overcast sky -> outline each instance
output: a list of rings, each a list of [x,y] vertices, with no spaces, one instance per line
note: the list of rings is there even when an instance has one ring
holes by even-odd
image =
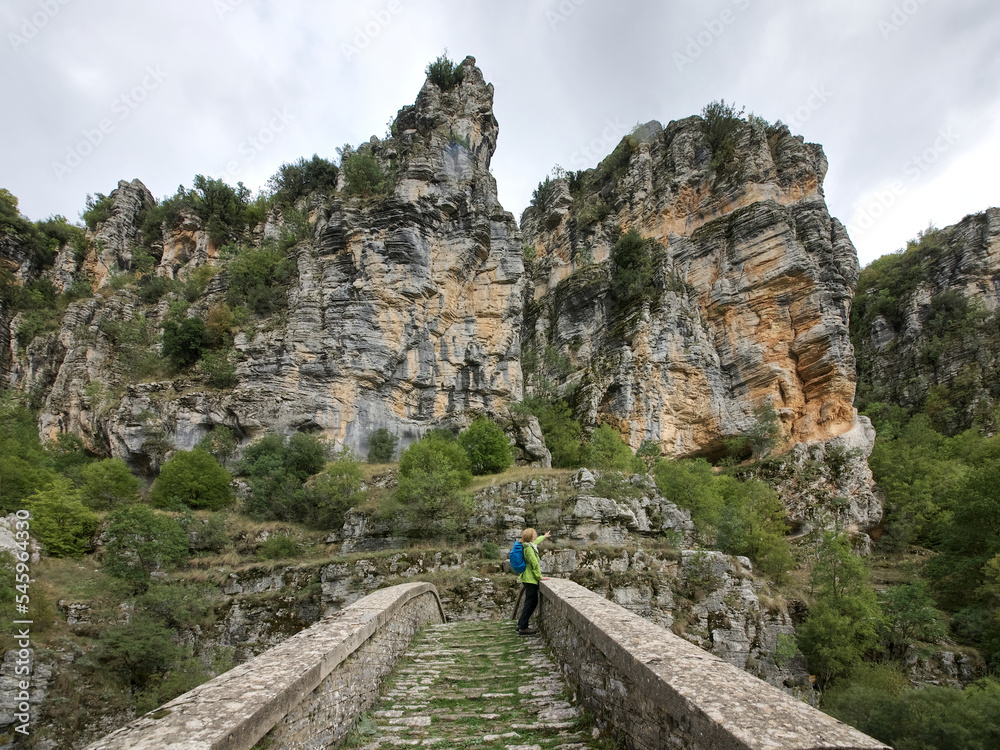
[[[92,0],[6,0],[0,8],[2,87],[0,183],[20,198],[20,210],[34,220],[56,213],[77,221],[87,193],[110,192],[120,179],[140,178],[159,199],[200,173],[260,189],[281,163],[316,154],[335,160],[337,146],[383,135],[399,107],[414,102],[428,63],[445,50],[456,62],[470,54],[494,86],[500,142],[492,164],[503,206],[519,217],[536,185],[557,163],[569,170],[595,166],[636,123],[657,119],[663,124],[697,113],[710,101],[725,98],[771,121],[781,119],[806,139],[823,145],[830,163],[825,189],[831,212],[849,226],[862,263],[898,248],[931,222],[941,227],[1000,203],[1000,4],[994,0],[732,0],[691,1],[565,0],[323,2],[319,0],[175,0],[168,2]]]

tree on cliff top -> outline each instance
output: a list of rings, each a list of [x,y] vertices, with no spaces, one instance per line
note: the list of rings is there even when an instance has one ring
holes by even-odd
[[[447,57],[447,49],[443,54],[427,65],[426,72],[428,79],[443,91],[447,91],[455,87],[463,80],[464,74],[460,63],[455,63]]]
[[[703,129],[712,151],[711,168],[721,176],[729,176],[738,172],[739,162],[736,151],[736,136],[743,123],[744,107],[737,110],[735,104],[727,104],[724,99],[708,103],[702,110]]]

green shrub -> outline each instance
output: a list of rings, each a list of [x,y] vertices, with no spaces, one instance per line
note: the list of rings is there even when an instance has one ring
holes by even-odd
[[[811,670],[818,676],[821,686],[825,686],[829,681],[850,671],[876,643],[884,620],[874,592],[868,585],[869,572],[866,562],[854,554],[847,535],[827,532],[817,552],[810,578],[810,585],[814,593],[814,603],[810,606],[808,618],[797,628],[797,639]]]
[[[717,546],[725,553],[749,557],[766,576],[780,584],[794,564],[790,549],[785,536],[788,530],[785,508],[773,488],[763,482],[752,480],[739,482],[731,477],[719,477],[717,481],[721,491],[723,503],[717,522]]]
[[[345,450],[326,466],[324,470],[306,483],[304,490],[304,507],[301,520],[314,527],[324,529],[340,529],[343,525],[346,512],[351,508],[359,504],[364,495],[362,491],[364,475],[359,463],[349,451]]]
[[[111,458],[84,466],[81,472],[82,481],[81,492],[83,501],[87,506],[99,510],[106,510],[118,505],[137,501],[139,497],[140,482],[132,473],[122,458]]]
[[[75,278],[70,286],[64,293],[64,298],[69,302],[88,298],[93,295],[93,280],[91,276],[84,274],[80,274]]]
[[[213,277],[221,271],[220,267],[212,264],[205,264],[194,269],[183,283],[182,288],[183,296],[187,301],[192,303],[198,300],[204,293]]]
[[[461,530],[471,511],[471,498],[461,491],[471,482],[472,476],[467,453],[451,435],[441,434],[445,431],[431,431],[420,440],[410,445],[401,457],[398,487],[395,496],[413,535],[423,537],[454,536]]]
[[[227,515],[223,513],[213,513],[206,519],[198,519],[188,513],[181,523],[182,527],[189,536],[189,548],[194,551],[221,552],[231,545],[232,540],[226,530],[226,523]]]
[[[957,486],[951,499],[950,514],[944,516],[940,529],[939,553],[928,562],[926,572],[931,582],[939,604],[946,609],[955,612],[954,625],[960,636],[977,644],[994,668],[1000,665],[1000,620],[996,617],[1000,608],[1000,462],[993,460],[970,471]]]
[[[475,419],[471,426],[459,435],[459,442],[468,455],[472,474],[479,475],[501,473],[514,463],[511,443],[501,427],[485,417],[481,416]]]
[[[80,484],[84,481],[82,472],[84,468],[96,462],[87,452],[83,440],[73,433],[64,432],[59,434],[44,447],[45,452],[55,470],[75,483]]]
[[[398,442],[398,436],[394,435],[386,428],[379,428],[369,434],[368,439],[369,447],[367,459],[368,463],[387,463],[393,460]]]
[[[929,595],[927,581],[917,580],[910,583],[891,586],[880,593],[879,599],[886,623],[884,639],[886,653],[905,664],[909,651],[918,641],[933,642],[944,639],[946,635],[943,616],[935,609],[933,601]]]
[[[74,257],[78,266],[85,259],[88,247],[85,231],[79,227],[69,223],[66,218],[60,215],[54,215],[43,221],[36,222],[36,227],[47,237],[54,241],[49,243],[50,249],[55,250],[64,245],[71,245],[74,249]]]
[[[232,430],[228,426],[216,424],[211,429],[199,442],[198,446],[211,453],[222,466],[226,466],[234,455],[238,446],[238,441]]]
[[[702,113],[704,132],[712,151],[711,168],[721,176],[735,175],[739,171],[740,160],[736,152],[736,137],[743,124],[744,108],[737,110],[735,106],[728,104],[723,100],[711,102],[703,108]]]
[[[274,560],[295,557],[298,552],[298,546],[292,537],[282,534],[276,534],[271,536],[258,547],[257,554],[261,559],[270,560]]]
[[[583,447],[581,461],[586,466],[600,470],[632,473],[645,470],[645,466],[640,459],[635,457],[628,445],[626,445],[617,431],[609,425],[605,424],[596,428],[591,435],[590,441]]]
[[[236,316],[231,307],[224,301],[212,303],[205,316],[205,320],[209,343],[214,348],[225,348],[232,346],[234,330],[237,326]]]
[[[786,512],[774,489],[759,480],[739,481],[731,476],[716,475],[708,462],[700,458],[683,460],[658,459],[654,465],[653,473],[658,488],[664,497],[682,508],[690,511],[696,531],[703,543],[711,544],[728,554],[748,556],[769,578],[780,583],[794,564],[787,539]]]
[[[260,219],[260,208],[251,198],[250,190],[240,183],[234,188],[223,181],[196,175],[193,181],[193,189],[188,191],[180,185],[174,196],[165,199],[155,206],[149,207],[142,213],[141,224],[144,244],[149,247],[162,237],[162,229],[172,230],[177,226],[185,212],[193,212],[199,219],[202,226],[208,233],[211,242],[217,246],[244,237]]]
[[[49,554],[56,557],[79,556],[86,552],[99,525],[99,518],[83,504],[78,493],[66,479],[56,478],[47,488],[39,490],[29,498],[27,504],[32,516],[31,531]]]
[[[17,333],[17,342],[21,350],[25,348],[41,334],[52,332],[58,330],[59,316],[53,308],[46,310],[32,310],[22,314],[21,323]]]
[[[962,690],[948,687],[926,686],[911,689],[905,675],[887,665],[861,664],[847,677],[824,694],[822,707],[824,711],[877,739],[900,750],[994,748],[1000,735],[1000,682],[994,679],[981,680]]]
[[[611,249],[611,295],[620,307],[625,307],[654,293],[656,251],[659,246],[655,239],[643,239],[636,229],[631,229],[619,237]]]
[[[153,572],[169,570],[183,562],[189,554],[187,534],[175,519],[141,504],[131,504],[118,507],[109,514],[103,566],[108,574],[129,582],[137,592],[144,592],[147,588]]]
[[[32,260],[39,269],[51,266],[60,243],[59,239],[51,236],[41,229],[45,224],[34,224],[21,215],[18,210],[18,199],[7,190],[0,187],[0,236],[4,236],[27,250]],[[6,269],[3,269],[5,280],[13,284],[13,278]]]
[[[736,461],[749,455],[752,460],[758,461],[768,457],[781,436],[781,427],[778,413],[770,403],[754,409],[754,420],[749,429],[726,442],[730,459]]]
[[[599,185],[615,184],[626,174],[631,157],[635,151],[637,144],[635,137],[630,134],[622,139],[613,151],[600,163],[595,171],[594,180]]]
[[[583,434],[581,425],[574,419],[569,405],[563,399],[551,402],[536,398],[530,398],[523,402],[526,408],[538,418],[546,446],[552,455],[552,466],[558,468],[573,468],[581,465],[581,457]]]
[[[539,182],[532,195],[530,205],[538,210],[542,210],[555,192],[555,182],[547,176],[544,181]]]
[[[723,499],[717,488],[715,475],[711,465],[703,458],[679,460],[661,458],[654,463],[653,473],[656,484],[662,496],[679,507],[690,511],[694,525],[700,536],[706,539],[714,537],[715,528],[723,506]]]
[[[303,492],[303,486],[307,478],[323,470],[328,449],[321,439],[313,435],[298,432],[289,439],[280,434],[270,433],[247,448],[237,469],[239,475],[246,477],[251,490],[244,502],[244,509],[250,516],[259,520],[278,520],[307,522],[312,518]]]
[[[92,231],[96,230],[98,224],[105,222],[110,218],[113,205],[113,201],[111,197],[97,192],[96,195],[87,194],[85,202],[85,208],[82,213],[82,217],[88,229]]]
[[[636,455],[642,458],[658,458],[660,455],[660,446],[659,442],[649,439],[645,439],[636,452]]]
[[[193,626],[204,627],[211,625],[213,618],[213,609],[208,592],[191,583],[181,582],[151,585],[144,593],[136,599],[136,608],[140,613],[152,616],[158,622],[162,622],[174,630]]]
[[[11,553],[7,550],[0,550],[0,617],[3,617],[5,622],[22,618],[18,617],[15,607],[16,598],[20,592],[16,588],[16,561]],[[0,645],[6,646],[1,640]]]
[[[133,693],[137,693],[161,681],[184,654],[184,650],[174,642],[172,633],[161,623],[155,621],[147,615],[140,615],[121,625],[114,625],[101,633],[100,642],[91,657]]]
[[[612,211],[611,206],[601,199],[597,199],[593,201],[588,200],[576,214],[576,218],[577,226],[580,230],[584,230],[598,223],[602,222],[610,216]]]
[[[347,192],[352,195],[367,196],[379,195],[388,189],[388,181],[385,174],[374,155],[368,150],[351,152],[345,158],[342,166],[347,184]]]
[[[205,376],[207,383],[214,388],[225,389],[231,388],[237,384],[236,366],[231,361],[232,350],[214,352],[210,351],[203,355],[200,367]]]
[[[428,65],[426,69],[426,74],[429,80],[437,86],[443,91],[447,91],[458,85],[463,79],[463,70],[460,64],[452,62],[447,56],[447,49],[445,52]]]
[[[228,286],[226,301],[231,308],[244,306],[259,315],[268,315],[287,307],[287,288],[297,271],[295,260],[287,255],[273,242],[266,242],[259,248],[245,247],[240,249],[228,266]]]
[[[68,302],[66,295],[60,295],[51,281],[39,278],[22,286],[10,276],[9,280],[10,286],[4,291],[4,297],[13,309],[22,311],[22,319],[17,335],[18,347],[25,348],[40,334],[57,330],[61,316],[65,310]]]
[[[201,358],[203,351],[207,348],[208,336],[204,321],[201,317],[189,317],[179,321],[169,319],[164,323],[163,336],[163,355],[178,369],[185,369],[193,365]]]
[[[268,186],[276,203],[280,205],[294,205],[299,199],[315,192],[332,193],[337,187],[338,169],[336,165],[314,154],[311,160],[300,159],[293,163],[282,164],[277,173],[269,179]]]
[[[9,390],[0,394],[0,514],[6,514],[23,508],[28,498],[37,491],[50,487],[57,477],[51,454],[44,449],[40,441],[34,412],[21,403],[13,392]]]
[[[316,435],[298,432],[289,437],[287,449],[287,463],[291,471],[303,479],[315,474],[323,469],[328,455],[328,446],[322,438]]]
[[[522,257],[526,275],[530,277],[532,276],[535,268],[535,263],[537,259],[537,248],[533,245],[525,244],[522,248]],[[523,365],[523,352],[522,354],[522,367]]]
[[[154,327],[144,315],[139,314],[128,320],[106,318],[100,322],[99,329],[108,339],[114,348],[117,366],[125,376],[133,380],[140,380],[146,378],[157,378],[166,375],[162,354],[154,349]]]
[[[217,245],[239,237],[247,228],[247,213],[250,202],[250,191],[240,182],[235,189],[222,181],[196,175],[193,182],[194,191],[190,194],[192,206],[208,232],[210,240]]]
[[[188,507],[196,509],[219,510],[233,503],[234,497],[231,487],[232,476],[212,455],[202,448],[196,447],[190,451],[178,451],[165,463],[153,485],[150,497],[151,502],[158,507],[175,509]]]

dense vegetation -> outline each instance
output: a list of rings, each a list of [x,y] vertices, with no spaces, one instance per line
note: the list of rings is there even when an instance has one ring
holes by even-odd
[[[907,317],[917,311],[914,295],[936,266],[943,265],[956,250],[951,244],[951,230],[927,229],[901,251],[878,258],[862,270],[852,305],[851,333],[857,357],[858,379],[857,405],[863,409],[877,403],[891,403],[904,407],[909,414],[925,413],[937,431],[953,436],[972,426],[994,432],[1000,425],[1000,381],[995,374],[1000,366],[1000,314],[988,312],[980,302],[954,289],[937,293],[920,313],[920,339],[911,341],[904,330]],[[878,320],[902,341],[892,342],[885,351],[874,351],[869,339]]]
[[[621,308],[627,308],[636,302],[648,297],[656,291],[656,263],[660,245],[652,238],[642,238],[636,229],[632,229],[620,236],[611,248],[611,296]]]

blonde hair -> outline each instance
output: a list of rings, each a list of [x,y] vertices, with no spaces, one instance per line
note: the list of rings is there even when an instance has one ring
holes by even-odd
[[[534,541],[538,537],[537,533],[534,528],[529,528],[524,529],[522,533],[521,538],[522,543],[529,543]]]

